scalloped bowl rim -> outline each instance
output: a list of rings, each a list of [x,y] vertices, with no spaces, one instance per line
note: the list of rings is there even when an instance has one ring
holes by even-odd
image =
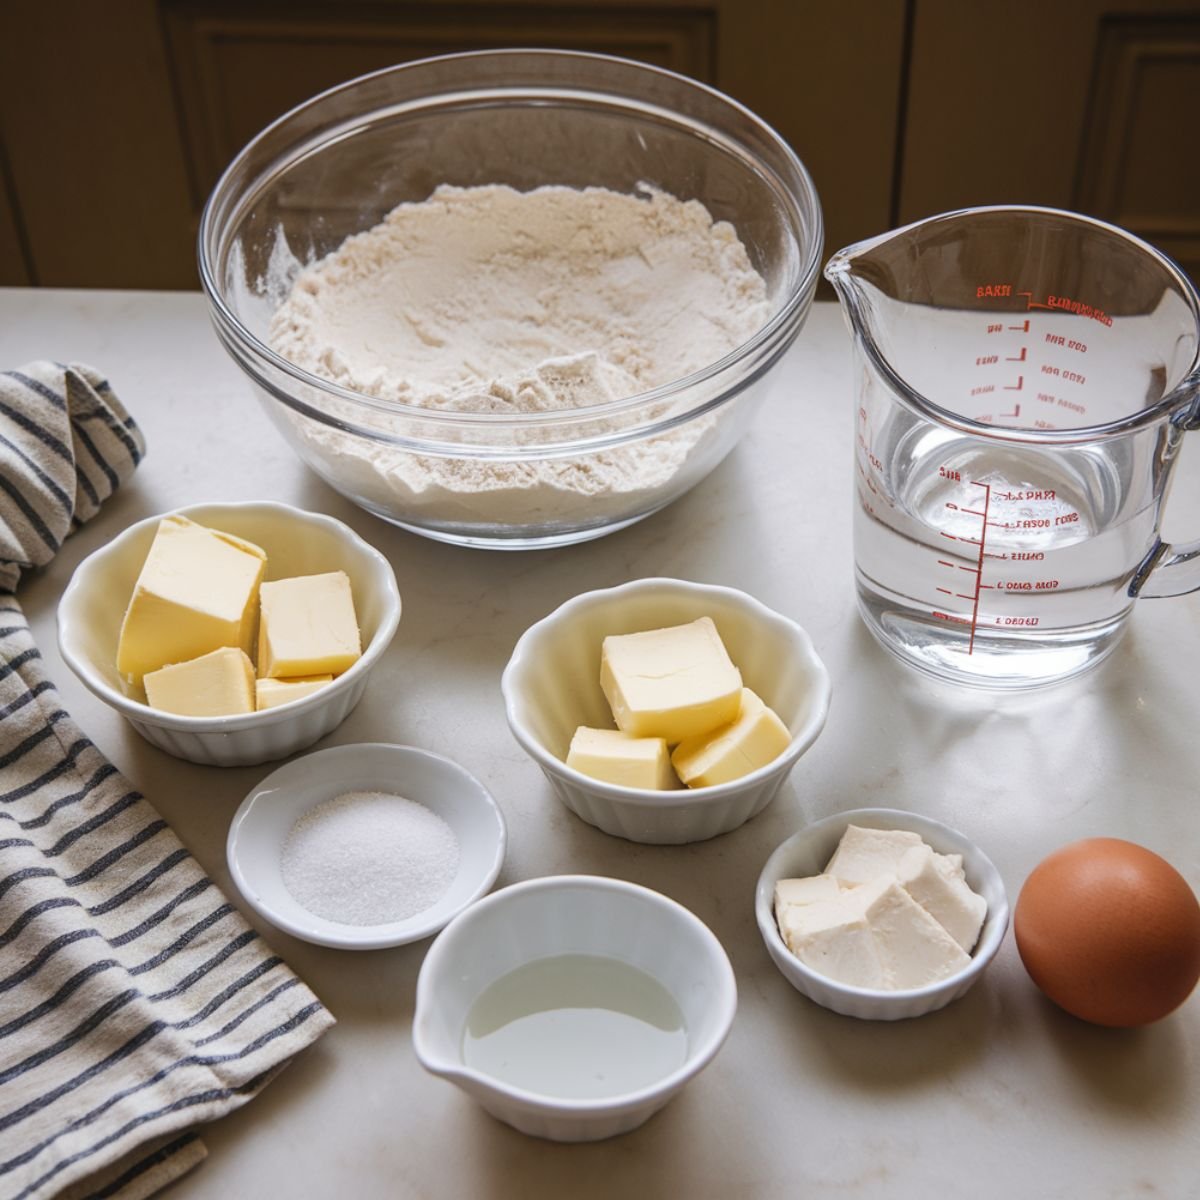
[[[666,577],[649,577],[602,589],[595,589],[575,595],[529,627],[519,638],[501,679],[506,715],[514,737],[536,762],[578,787],[587,789],[610,800],[665,808],[725,799],[792,766],[816,741],[828,717],[832,690],[830,674],[816,651],[811,637],[802,626],[745,592],[726,585],[709,584]],[[667,791],[634,788],[608,783],[573,769],[551,752],[526,728],[517,710],[521,700],[517,694],[516,677],[533,645],[547,628],[567,621],[584,609],[599,607],[621,596],[656,591],[719,595],[748,610],[759,619],[785,631],[791,644],[812,672],[819,690],[813,713],[786,750],[769,763],[742,777],[723,784]]]
[[[335,695],[346,690],[373,667],[387,649],[398,627],[402,604],[394,572],[387,557],[338,519],[276,501],[217,502],[184,505],[137,521],[83,559],[75,569],[59,601],[57,613],[58,646],[64,662],[92,693],[130,720],[168,729],[199,734],[225,734],[284,722],[299,714],[321,706]],[[170,514],[187,516],[215,510],[271,511],[287,519],[323,526],[370,561],[383,587],[384,618],[359,659],[331,683],[308,696],[264,711],[226,716],[190,717],[163,712],[117,691],[96,674],[89,658],[75,647],[76,627],[85,621],[74,613],[91,584],[91,573],[109,557],[117,555],[146,530]]]
[[[758,878],[755,891],[755,915],[760,932],[774,960],[779,954],[800,977],[818,988],[883,1004],[904,1002],[919,998],[933,998],[954,990],[968,980],[974,982],[996,955],[1006,934],[1010,917],[1010,907],[1002,877],[990,858],[970,838],[943,822],[916,812],[879,807],[867,807],[835,813],[807,824],[780,843],[768,858]],[[1003,900],[998,910],[990,904],[978,944],[971,953],[971,962],[952,976],[918,988],[896,989],[874,989],[845,984],[813,970],[791,953],[780,935],[773,913],[774,883],[780,876],[779,865],[797,845],[857,820],[870,828],[870,819],[880,817],[899,822],[887,828],[910,828],[909,821],[925,827],[912,829],[924,838],[926,829],[945,840],[945,845],[967,849],[979,859],[983,874],[991,876]]]

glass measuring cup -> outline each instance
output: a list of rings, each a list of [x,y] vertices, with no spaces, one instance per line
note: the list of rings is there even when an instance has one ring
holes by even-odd
[[[1033,687],[1075,675],[1103,659],[1119,641],[1136,597],[1177,595],[1200,588],[1200,541],[1172,547],[1159,538],[1160,514],[1184,431],[1200,425],[1200,297],[1175,265],[1152,247],[1111,224],[1046,208],[1004,206],[961,210],[925,220],[841,250],[825,266],[854,334],[857,386],[854,544],[859,608],[874,637],[905,662],[944,679],[998,688]]]

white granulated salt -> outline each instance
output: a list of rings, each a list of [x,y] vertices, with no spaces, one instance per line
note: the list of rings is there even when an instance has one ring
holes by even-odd
[[[270,342],[281,355],[318,376],[378,398],[437,411],[534,414],[603,405],[679,380],[722,358],[757,333],[771,314],[765,285],[730,223],[715,222],[705,206],[646,187],[631,195],[600,188],[541,187],[529,192],[489,185],[465,188],[441,185],[426,201],[400,204],[380,222],[298,273],[271,321]],[[671,482],[716,423],[704,416],[670,433],[587,455],[531,460],[420,455],[296,418],[296,429],[346,487],[387,509],[396,501],[406,513],[425,509],[433,519],[517,523],[601,517],[606,502],[617,515]],[[386,435],[387,416],[358,414],[334,399],[329,415],[368,421]],[[274,277],[261,285],[272,296],[282,290]],[[600,418],[588,433],[613,433]]]
[[[315,806],[295,823],[282,849],[281,872],[284,884],[295,900],[313,914],[343,924],[363,926],[396,922],[418,914],[436,903],[454,880],[459,864],[459,844],[447,822],[420,803],[387,792],[348,792]]]

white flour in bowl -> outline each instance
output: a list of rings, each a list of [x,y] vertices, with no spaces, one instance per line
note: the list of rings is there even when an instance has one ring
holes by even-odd
[[[648,189],[639,194],[550,186],[523,193],[499,184],[468,188],[440,186],[427,201],[398,205],[386,218],[300,273],[271,322],[270,343],[281,355],[314,374],[374,397],[436,411],[522,413],[576,409],[622,399],[687,376],[731,352],[761,328],[770,313],[765,286],[730,223],[713,221],[704,205]],[[669,484],[716,421],[702,417],[672,432],[610,450],[569,458],[499,459],[418,455],[302,420],[297,428],[343,486],[402,517],[420,507],[431,520],[513,525],[618,517]]]

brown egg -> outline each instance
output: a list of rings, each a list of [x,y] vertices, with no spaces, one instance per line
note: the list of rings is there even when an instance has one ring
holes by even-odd
[[[1183,877],[1161,857],[1133,843],[1113,838],[1091,838],[1064,847],[1044,859],[1027,878],[1014,910],[1014,932],[1020,956],[1033,981],[1050,999],[1073,1015],[1100,1025],[1125,1027],[1148,1024],[1170,1013],[1186,999],[1200,978],[1200,904]]]

